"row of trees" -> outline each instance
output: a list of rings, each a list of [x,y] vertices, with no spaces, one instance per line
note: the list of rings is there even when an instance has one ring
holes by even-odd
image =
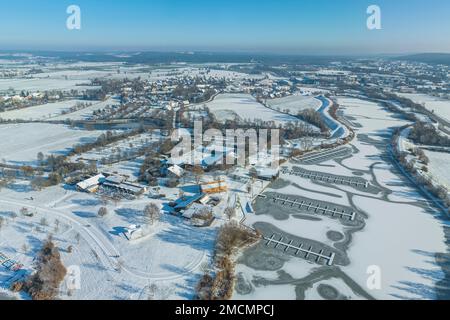
[[[222,121],[216,118],[216,116],[212,113],[208,107],[204,106],[199,110],[202,114],[200,117],[194,120],[202,120],[203,130],[214,129],[219,129],[225,134],[227,130],[234,130],[241,129],[245,130],[250,129],[254,129],[257,131],[263,129],[267,129],[270,137],[270,129],[279,129],[281,139],[295,139],[307,136],[318,136],[320,135],[310,126],[304,123],[298,122],[288,122],[283,125],[282,124],[278,124],[274,121],[265,121],[257,119],[242,119],[238,118]],[[192,118],[183,117],[181,120],[183,125],[186,127],[192,127],[194,119]],[[311,117],[315,118],[317,117],[313,116]]]
[[[75,172],[80,172],[80,174],[92,174],[97,172],[97,168],[94,162],[93,164],[87,165],[82,162],[73,162],[69,161],[68,157],[63,155],[59,156],[50,155],[46,157],[40,152],[38,155],[38,160],[39,164],[45,168],[50,171],[47,178],[39,175],[31,180],[31,185],[35,190],[39,190],[43,188],[56,185],[62,182],[65,177]]]
[[[420,172],[416,165],[414,160],[408,160],[407,153],[403,152],[399,152],[396,147],[400,131],[404,128],[399,128],[393,137],[392,144],[392,148],[394,151],[394,155],[399,162],[401,166],[411,174],[417,184],[423,187],[427,190],[434,196],[440,200],[442,204],[446,207],[448,213],[450,213],[450,198],[448,190],[443,186],[435,183],[431,178]],[[422,151],[413,150],[413,152],[424,165],[421,169],[423,171],[428,171],[425,166],[428,160]]]
[[[89,107],[92,106],[92,103],[88,103],[78,102],[76,104],[68,109],[66,109],[62,111],[61,112],[62,115],[68,114],[84,109]]]
[[[313,109],[304,109],[306,110],[299,111],[297,115],[298,117],[307,122],[316,126],[320,129],[322,133],[326,133],[329,131],[327,126],[325,122],[322,118],[321,114],[317,111]]]
[[[142,127],[138,128],[139,129],[124,132],[116,133],[109,131],[103,133],[93,142],[74,146],[72,151],[69,154],[69,156],[79,154],[98,148],[123,140],[136,135],[142,134],[146,130]]]
[[[450,147],[450,138],[447,136],[439,133],[439,132],[432,124],[424,123],[419,121],[414,124],[410,133],[409,138],[416,143],[420,144],[424,144],[437,146]]]

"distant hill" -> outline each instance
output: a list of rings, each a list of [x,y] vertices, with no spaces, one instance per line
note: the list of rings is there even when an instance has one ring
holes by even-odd
[[[417,54],[404,56],[397,57],[393,59],[397,60],[401,60],[412,61],[427,63],[434,64],[440,64],[449,65],[450,67],[450,53],[425,53],[421,54]]]

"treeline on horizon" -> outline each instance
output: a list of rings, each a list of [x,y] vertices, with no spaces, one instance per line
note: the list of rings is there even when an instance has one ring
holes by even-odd
[[[376,55],[313,55],[291,54],[263,53],[238,53],[228,52],[224,53],[216,52],[186,52],[132,51],[96,51],[92,52],[86,51],[75,52],[63,51],[33,51],[3,50],[1,59],[10,60],[18,59],[17,53],[29,53],[44,58],[57,58],[66,61],[105,62],[146,63],[154,64],[161,63],[226,63],[242,63],[255,62],[269,64],[304,64],[325,65],[337,60],[342,61],[348,61],[356,59],[365,59],[371,57],[376,57]],[[439,64],[450,65],[450,53],[419,53],[421,54],[399,55],[383,55],[390,60],[400,60],[420,62],[432,64]]]
[[[258,53],[242,53],[196,52],[158,52],[154,51],[134,52],[116,51],[118,52],[91,52],[87,51],[83,52],[41,51],[3,51],[2,59],[14,60],[20,58],[14,54],[23,53],[29,53],[44,58],[56,58],[68,61],[101,62],[123,62],[132,64],[137,63],[148,63],[152,64],[163,63],[245,63],[253,62],[271,64],[307,64],[324,65],[337,60],[350,60],[354,58],[347,56],[317,55],[306,55]]]

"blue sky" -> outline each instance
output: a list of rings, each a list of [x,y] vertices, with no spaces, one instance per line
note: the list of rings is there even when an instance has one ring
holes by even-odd
[[[450,1],[446,0],[213,0],[63,0],[0,0],[0,49],[37,50],[193,50],[204,51],[247,51],[316,54],[364,54],[428,52],[450,52]],[[369,4],[380,5],[382,16],[382,30],[369,31],[366,27],[366,10]],[[71,3],[81,7],[82,30],[70,31],[66,29],[66,9]]]

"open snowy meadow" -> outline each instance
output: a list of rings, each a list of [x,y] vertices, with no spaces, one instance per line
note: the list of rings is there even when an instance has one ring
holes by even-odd
[[[396,93],[400,96],[411,100],[416,103],[424,105],[428,110],[433,112],[448,121],[450,121],[450,100],[448,100],[423,94]]]
[[[306,109],[312,109],[317,110],[322,105],[320,100],[317,99],[313,96],[307,96],[296,94],[297,95],[292,95],[281,98],[278,98],[267,100],[267,104],[272,108],[276,110],[280,110],[283,111],[288,109],[290,114],[296,114]]]
[[[285,124],[289,122],[301,122],[300,120],[290,115],[279,112],[266,107],[263,105],[257,102],[255,98],[249,94],[219,94],[213,100],[205,105],[215,114],[217,118],[223,121],[236,119],[241,120],[249,120],[251,121],[260,120],[268,122],[273,122],[277,125],[281,124]]]
[[[74,145],[82,143],[93,142],[102,133],[99,131],[88,131],[79,129],[71,128],[65,125],[48,124],[40,123],[25,123],[23,124],[4,124],[0,125],[0,159],[2,162],[14,165],[37,165],[37,153],[59,155],[66,154]]]

